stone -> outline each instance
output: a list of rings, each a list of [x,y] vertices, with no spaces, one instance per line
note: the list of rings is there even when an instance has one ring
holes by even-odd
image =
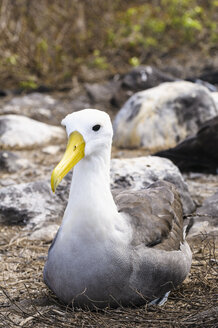
[[[188,186],[188,188],[192,198],[197,206],[198,207],[202,206],[203,202],[209,197],[210,197],[216,193],[218,186],[218,175],[207,174],[203,173],[184,173],[183,176]]]
[[[0,223],[7,224],[17,224],[26,225],[26,229],[31,232],[30,235],[31,238],[44,238],[48,241],[55,233],[57,226],[54,227],[47,231],[49,225],[59,224],[62,218],[68,200],[69,190],[72,174],[71,172],[61,183],[58,187],[55,194],[52,193],[49,180],[45,180],[9,186],[0,189]],[[186,185],[179,171],[169,160],[160,158],[150,157],[140,157],[142,158],[120,159],[113,159],[111,162],[111,183],[112,191],[117,194],[123,189],[130,188],[137,190],[145,188],[150,184],[160,179],[168,181],[175,184],[181,196],[183,207],[185,213],[191,213],[195,207],[191,199]]]
[[[35,93],[14,97],[5,104],[1,109],[2,114],[13,114],[24,115],[32,117],[36,115],[43,117],[48,118],[51,116],[51,109],[55,106],[57,105],[57,101],[52,97],[49,95],[42,94],[38,93],[35,92]]]
[[[14,180],[9,178],[10,179],[0,179],[0,186],[3,187],[7,187],[11,185],[14,185],[15,181],[14,183]]]
[[[54,155],[58,153],[60,149],[60,146],[56,145],[52,145],[50,146],[44,147],[42,150],[43,153],[51,155]]]
[[[77,95],[72,101],[71,100],[69,106],[70,104],[71,111],[68,111],[68,113],[72,113],[70,112],[75,111],[81,110],[87,108],[91,108],[92,106],[90,99],[87,94],[79,94],[81,95]],[[63,118],[63,113],[62,116]]]
[[[177,165],[182,172],[199,172],[217,174],[218,172],[218,154],[217,150],[218,140],[218,116],[204,123],[195,135],[187,138],[176,146],[176,147],[161,151],[154,155],[163,157],[168,158],[173,161],[174,164]]]
[[[14,114],[27,116],[27,117],[50,124],[58,124],[63,117],[69,113],[72,109],[71,105],[67,101],[63,101],[53,98],[51,95],[34,92],[34,93],[23,95],[17,96],[12,98],[0,106],[0,110],[2,115]]]
[[[167,74],[156,68],[149,66],[140,66],[133,68],[131,71],[124,75],[122,79],[122,87],[127,88],[131,90],[137,91],[144,90],[155,87],[164,82],[171,82],[176,80],[177,79],[171,76],[172,75]]]
[[[216,223],[218,227],[218,190],[215,194],[205,199],[201,207],[198,208],[196,212],[201,215],[207,215],[213,217],[211,218],[216,218]]]
[[[6,187],[0,189],[0,223],[7,224],[15,224],[28,225],[32,229],[37,226],[37,229],[40,229],[41,227],[49,222],[55,222],[62,218],[65,204],[66,206],[66,200],[62,200],[60,189],[58,194],[52,194],[49,181],[38,181],[36,182],[24,183],[10,186]]]
[[[35,240],[42,240],[45,242],[51,242],[54,238],[58,230],[59,226],[58,224],[49,224],[39,229],[36,228],[30,235],[30,239]]]
[[[211,95],[214,101],[216,107],[218,110],[218,92],[214,92],[212,93],[211,94]]]
[[[12,152],[6,151],[0,151],[0,171],[11,173],[19,171],[20,169],[24,169],[32,165],[30,163],[28,160],[21,158],[16,154]]]
[[[118,147],[127,148],[137,148],[142,147],[152,153],[162,150],[174,147],[179,142],[184,139],[189,135],[196,133],[201,124],[210,119],[218,115],[218,109],[215,104],[210,92],[204,87],[190,82],[180,81],[164,83],[154,88],[136,93],[126,102],[116,116],[113,124],[114,130],[114,145]]]
[[[187,239],[190,240],[204,235],[205,236],[216,234],[217,234],[218,230],[218,228],[213,226],[212,227],[209,221],[208,222],[208,217],[203,217],[196,215],[194,215],[192,219],[192,225],[189,231],[188,232]]]
[[[192,216],[193,224],[188,234],[189,238],[191,238],[204,235],[212,235],[217,236],[218,230],[218,190],[217,192],[211,196],[206,198],[201,206],[197,208],[196,213]]]
[[[170,161],[166,159],[157,157],[149,156],[144,157],[123,159],[112,159],[111,164],[111,188],[114,190],[131,188],[132,189],[139,190],[145,188],[152,183],[158,180],[164,180],[173,183],[176,187],[180,195],[183,207],[184,214],[190,214],[195,210],[195,206],[193,202],[189,193],[187,185],[184,180],[180,172],[176,166]]]
[[[217,92],[217,90],[216,86],[212,85],[212,84],[207,82],[200,79],[197,79],[193,81],[189,80],[190,81],[206,87],[209,91],[213,92]]]
[[[30,149],[48,145],[49,144],[56,144],[62,142],[66,138],[64,130],[60,127],[53,126],[19,115],[2,115],[0,118],[0,148],[5,149]]]
[[[117,87],[112,98],[112,104],[118,107],[122,106],[125,101],[135,92],[155,87],[164,82],[169,82],[176,81],[177,79],[168,74],[150,66],[139,66],[134,68],[125,75],[121,77],[120,82],[120,86]]]
[[[85,85],[86,91],[90,99],[93,103],[100,103],[105,104],[110,103],[111,99],[112,99],[113,95],[117,89],[119,83],[114,81],[111,81],[103,84],[97,83],[89,84],[91,83],[86,83]]]

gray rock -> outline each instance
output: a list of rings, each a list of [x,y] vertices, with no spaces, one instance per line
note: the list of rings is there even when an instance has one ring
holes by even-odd
[[[135,92],[155,87],[164,82],[171,82],[177,80],[177,79],[168,74],[150,66],[139,66],[134,68],[126,74],[120,79],[120,85],[116,89],[112,98],[112,104],[118,107],[122,106],[125,101]]]
[[[176,166],[169,160],[162,158],[151,156],[144,157],[124,159],[113,159],[111,163],[111,185],[112,189],[118,189],[129,188],[133,189],[138,190],[145,188],[150,184],[160,179],[173,183],[176,186],[179,193],[182,201],[184,214],[188,214],[193,212],[195,208],[194,204],[189,193],[188,188],[180,172]]]
[[[57,99],[53,98],[52,96],[47,94],[43,94],[35,92],[30,94],[14,97],[10,100],[6,102],[5,101],[0,104],[0,109],[1,115],[8,115],[10,114],[23,115],[36,120],[45,122],[46,123],[56,125],[61,121],[61,119],[73,110],[77,109],[75,106],[79,96],[75,99],[74,95],[74,100],[71,105],[69,99],[62,100],[61,95],[56,95]],[[87,108],[81,105],[80,109]]]
[[[155,87],[164,82],[171,82],[176,80],[177,79],[153,67],[149,66],[139,66],[134,68],[129,72],[125,74],[122,80],[122,85],[124,88],[136,91],[144,90]]]
[[[2,106],[1,110],[2,114],[12,114],[23,115],[31,117],[37,119],[46,119],[51,118],[52,112],[51,110],[56,106],[57,106],[57,102],[54,98],[49,95],[42,94],[38,93],[33,93],[31,94],[25,95],[17,97],[14,97],[3,106]]]
[[[30,106],[35,107],[39,107],[50,108],[50,107],[55,105],[56,103],[56,101],[52,96],[39,93],[34,92],[36,93],[33,93],[17,97],[15,97],[8,102],[7,105],[8,107],[11,106],[14,108],[14,106],[18,108],[21,108]]]
[[[154,88],[134,94],[124,105],[118,113],[114,122],[114,144],[119,147],[128,148],[136,148],[143,147],[151,152],[174,147],[180,141],[189,135],[196,133],[201,124],[207,120],[218,115],[218,109],[215,104],[210,92],[205,87],[185,81],[176,81],[178,82],[164,83]]]
[[[48,222],[54,222],[62,217],[66,200],[62,201],[61,192],[54,195],[51,190],[49,181],[36,181],[38,182],[25,183],[6,187],[0,189],[0,222],[6,224],[28,224],[31,228],[37,225],[37,229],[38,229]]]
[[[217,217],[216,220],[213,220],[213,218],[206,216],[203,217],[198,215],[194,215],[193,219],[193,224],[189,232],[188,233],[188,239],[190,239],[206,235],[204,236],[212,235],[217,237],[218,232]]]
[[[205,199],[202,205],[196,211],[196,212],[193,217],[193,225],[190,230],[189,233],[189,238],[199,236],[197,235],[210,234],[217,235],[218,231],[218,190],[215,194]]]
[[[212,93],[211,94],[211,95],[214,101],[216,107],[218,110],[218,92],[214,92]]]
[[[50,146],[44,147],[42,150],[43,153],[51,155],[54,155],[58,153],[60,149],[60,146],[56,145],[52,145]]]
[[[12,173],[17,171],[21,169],[27,168],[27,167],[31,166],[31,165],[28,160],[21,158],[16,154],[12,152],[6,151],[0,151],[0,171]]]
[[[90,99],[87,94],[79,94],[81,95],[77,95],[72,101],[70,101],[69,105],[71,109],[68,113],[72,113],[72,111],[76,111],[81,110],[85,108],[90,108],[92,107]],[[63,112],[62,110],[62,118],[64,117]]]
[[[33,120],[24,116],[18,115],[4,115],[0,117],[0,148],[5,149],[24,149],[33,148],[46,145],[50,143],[53,144],[59,143],[65,139],[65,134],[64,130],[60,127],[53,126]]]
[[[49,242],[53,240],[58,230],[59,226],[58,224],[49,224],[42,227],[43,228],[35,229],[30,235],[30,239],[35,240],[42,240],[46,242]]]
[[[10,179],[1,179],[0,182],[0,186],[3,187],[7,187],[15,184],[14,180],[9,178]]]
[[[200,85],[205,86],[208,90],[212,92],[216,92],[217,90],[216,86],[212,85],[212,84],[207,82],[200,79],[197,79],[193,81],[191,80],[189,81],[194,82]]]
[[[218,226],[218,190],[214,195],[206,199],[205,200],[202,205],[202,206],[197,209],[197,214],[204,215],[208,215],[212,217],[217,219],[216,221]]]
[[[42,238],[48,241],[56,230],[58,226],[47,228],[49,226],[59,223],[62,218],[68,199],[70,183],[72,174],[68,174],[58,187],[55,194],[51,193],[50,181],[42,181],[27,183],[5,187],[0,189],[0,222],[6,224],[23,224],[27,225],[27,230],[31,232],[31,238]],[[111,186],[115,193],[125,188],[133,188],[137,190],[147,187],[149,184],[161,179],[174,183],[180,193],[185,214],[194,211],[194,205],[191,199],[186,185],[179,171],[169,160],[152,157],[132,158],[134,159],[113,159],[111,163]]]
[[[100,103],[104,104],[106,103],[110,103],[111,99],[112,99],[113,95],[118,87],[119,83],[115,81],[111,81],[103,84],[95,83],[94,84],[86,83],[85,86],[87,93],[91,101],[95,103]]]
[[[201,237],[204,236],[212,235],[217,237],[218,232],[217,217],[215,220],[214,218],[207,215],[205,216],[197,215],[197,214],[192,217],[193,224],[189,232],[188,233],[188,239],[192,239],[201,236]]]

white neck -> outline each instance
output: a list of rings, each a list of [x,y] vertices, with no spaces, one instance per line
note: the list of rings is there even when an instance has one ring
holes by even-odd
[[[126,229],[122,218],[117,211],[110,189],[110,149],[106,148],[104,152],[86,157],[85,157],[76,165],[74,169],[70,192],[68,204],[66,209],[62,226],[62,232],[64,229],[66,234],[76,234],[78,238],[82,238],[87,239],[92,238],[96,240],[111,238],[114,230],[116,234]]]

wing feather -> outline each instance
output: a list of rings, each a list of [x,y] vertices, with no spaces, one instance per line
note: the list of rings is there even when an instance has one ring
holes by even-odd
[[[136,191],[127,190],[120,193],[115,196],[115,200],[119,212],[123,213],[129,220],[133,230],[132,245],[135,246],[143,244],[148,247],[153,247],[165,250],[176,250],[180,248],[180,243],[183,242],[183,218],[182,205],[177,191],[174,185],[165,181],[157,181],[149,186],[147,189]]]

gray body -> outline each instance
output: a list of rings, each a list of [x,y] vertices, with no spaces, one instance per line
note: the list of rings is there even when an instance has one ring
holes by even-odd
[[[86,109],[69,115],[61,122],[65,125],[70,141],[76,131],[85,143],[83,157],[74,167],[73,175],[68,203],[60,229],[49,251],[44,271],[44,279],[49,288],[66,304],[73,303],[80,306],[99,307],[125,305],[139,305],[148,301],[163,297],[167,292],[175,287],[184,280],[190,270],[192,254],[189,247],[183,237],[183,223],[182,206],[177,192],[172,184],[159,181],[142,191],[125,191],[120,193],[113,199],[110,188],[110,156],[113,131],[109,116],[103,112],[91,109]],[[74,158],[73,151],[78,148],[76,144],[68,153],[70,158]],[[61,172],[65,172],[65,162],[60,162]]]
[[[132,236],[124,242],[109,233],[100,241],[90,230],[90,235],[80,236],[78,241],[78,235],[74,234],[67,236],[63,234],[64,223],[61,227],[49,251],[48,258],[44,270],[44,281],[53,292],[66,304],[72,303],[79,306],[98,307],[126,305],[140,305],[157,298],[163,297],[166,292],[173,289],[185,279],[190,270],[192,254],[189,247],[183,237],[183,222],[181,202],[175,189],[171,184],[164,182],[157,182],[147,189],[136,192],[129,191],[120,193],[115,198],[119,214],[126,221]],[[80,242],[83,237],[85,242]]]

